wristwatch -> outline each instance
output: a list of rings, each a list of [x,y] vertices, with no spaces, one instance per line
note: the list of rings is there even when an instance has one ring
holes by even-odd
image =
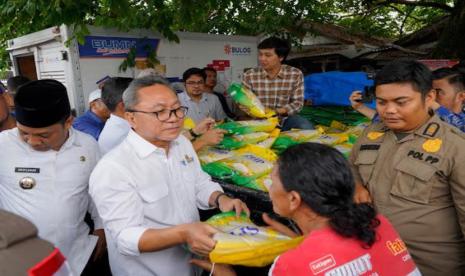
[[[214,203],[215,203],[215,207],[218,208],[219,208],[219,200],[221,196],[228,196],[224,193],[219,193],[216,197]]]

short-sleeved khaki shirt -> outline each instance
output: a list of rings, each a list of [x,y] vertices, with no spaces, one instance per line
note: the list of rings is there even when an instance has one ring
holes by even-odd
[[[398,140],[394,132],[388,129],[382,122],[372,124],[362,134],[354,147],[350,160],[356,182],[363,184],[369,190],[376,209],[390,220],[406,244],[411,254],[423,275],[465,275],[465,135],[455,128],[441,121],[437,116],[433,116],[428,122],[414,132]]]

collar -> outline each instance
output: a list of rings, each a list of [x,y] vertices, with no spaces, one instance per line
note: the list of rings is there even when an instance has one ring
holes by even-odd
[[[284,72],[286,69],[284,64],[281,64],[280,70],[279,71],[277,75],[276,74],[276,78],[282,78],[280,79],[284,78]],[[269,78],[267,71],[262,68],[260,68],[261,74],[262,74],[267,78]]]
[[[111,114],[109,119],[107,120],[110,121],[110,120],[115,122],[113,123],[115,124],[123,124],[129,126],[129,122],[122,118],[116,115],[112,114]]]
[[[428,138],[432,138],[436,136],[440,129],[440,126],[442,122],[440,118],[436,115],[434,115],[423,125],[417,129],[414,133],[422,137]]]
[[[434,115],[425,123],[414,131],[412,133],[419,136],[427,138],[432,138],[436,136],[440,128],[440,125],[442,121],[440,119],[437,115]],[[388,128],[383,122],[379,122],[379,123],[373,125],[371,131],[387,132],[389,131],[394,132]],[[405,141],[413,139],[413,135],[409,135],[405,137],[400,141]]]
[[[187,92],[188,91],[185,91],[182,93],[181,94],[186,100],[196,103],[189,95]],[[202,92],[201,98],[199,102],[206,101],[207,101],[207,97],[205,92]]]
[[[138,134],[133,130],[131,129],[127,137],[127,141],[132,147],[138,156],[139,158],[143,159],[147,157],[153,153],[164,156],[166,156],[166,154],[165,150],[161,148],[154,145],[146,140]],[[171,151],[172,147],[177,145],[180,143],[176,140],[180,138],[179,137],[170,143],[170,149]]]
[[[67,149],[73,146],[77,146],[80,147],[81,145],[80,141],[77,139],[77,135],[75,130],[71,127],[69,130],[69,136],[67,140],[65,142],[60,149],[60,151]]]

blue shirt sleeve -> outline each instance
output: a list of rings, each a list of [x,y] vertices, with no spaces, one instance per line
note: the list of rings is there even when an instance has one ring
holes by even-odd
[[[463,132],[465,132],[465,113],[463,112],[462,112],[458,114],[452,112],[446,108],[442,106],[440,106],[436,111],[436,112],[441,119],[447,123],[448,123],[458,128]]]

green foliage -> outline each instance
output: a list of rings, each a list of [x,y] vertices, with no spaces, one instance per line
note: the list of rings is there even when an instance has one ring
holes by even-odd
[[[366,33],[370,35],[395,38],[412,32],[451,12],[459,0],[420,0],[414,1],[360,0],[194,0],[2,0],[0,4],[0,68],[7,67],[8,57],[6,49],[6,40],[49,27],[65,24],[75,28],[77,40],[82,43],[87,32],[87,24],[124,30],[135,28],[144,28],[154,30],[170,40],[178,41],[175,31],[187,31],[243,35],[276,34],[298,42],[307,32],[301,28],[300,21],[305,20],[327,23],[335,23],[348,27],[350,31]],[[449,5],[450,9],[439,6],[429,7],[423,3],[434,3],[440,5]],[[153,54],[150,58],[150,63],[157,63]],[[131,62],[127,60],[123,67],[131,67]]]

